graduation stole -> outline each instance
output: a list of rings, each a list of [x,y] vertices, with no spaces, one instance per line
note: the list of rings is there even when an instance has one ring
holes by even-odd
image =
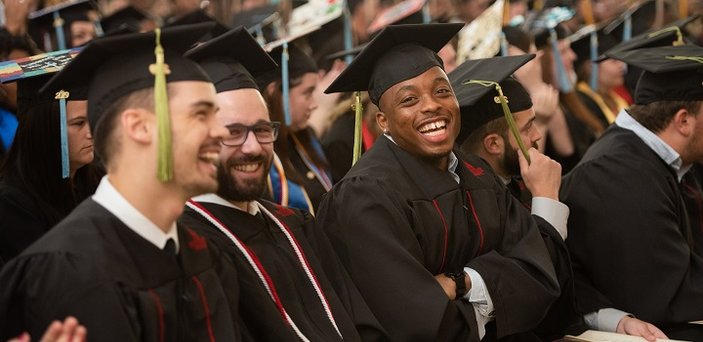
[[[332,187],[332,182],[326,170],[317,167],[303,146],[295,135],[291,135],[295,146],[296,150],[307,167],[310,171],[323,187],[325,191],[329,191]],[[311,138],[311,143],[316,150],[315,141]],[[321,146],[317,154],[322,155]]]
[[[309,342],[309,340],[300,330],[296,325],[285,309],[281,300],[277,293],[273,281],[254,252],[242,241],[222,222],[204,207],[196,201],[190,200],[186,203],[187,206],[202,216],[227,237],[237,248],[242,254],[257,275],[259,279],[273,301],[285,322],[293,329],[296,334],[302,341]],[[258,206],[259,210],[271,219],[286,237],[291,247],[295,253],[304,271],[316,293],[320,301],[329,321],[342,339],[344,339],[337,325],[325,296],[314,272],[310,266],[305,255],[296,239],[288,227],[261,204],[257,202],[253,202]]]

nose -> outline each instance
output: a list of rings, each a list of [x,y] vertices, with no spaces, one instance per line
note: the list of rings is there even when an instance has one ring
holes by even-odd
[[[222,124],[217,120],[213,118],[210,122],[209,129],[210,127],[210,136],[215,139],[220,140],[227,136],[229,133],[228,129]]]
[[[542,133],[537,129],[533,128],[530,137],[532,145],[536,144],[536,143],[542,139]]]
[[[441,104],[431,95],[425,95],[427,96],[423,96],[422,102],[422,106],[421,108],[422,112],[433,113],[438,111],[441,106]]]
[[[314,96],[313,96],[310,101],[309,106],[309,111],[313,111],[318,108],[318,103]],[[325,95],[327,96],[326,93]]]
[[[248,155],[259,155],[262,150],[262,146],[258,141],[253,131],[248,131],[247,138],[243,144],[240,148],[241,152]]]

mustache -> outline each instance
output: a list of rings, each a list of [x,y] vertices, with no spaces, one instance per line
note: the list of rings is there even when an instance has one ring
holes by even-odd
[[[226,161],[225,166],[229,168],[239,164],[257,163],[258,162],[265,163],[265,157],[262,155],[256,155],[254,156],[243,156],[234,158],[230,158]]]

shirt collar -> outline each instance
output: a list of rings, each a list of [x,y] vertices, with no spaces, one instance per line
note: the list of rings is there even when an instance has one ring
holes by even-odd
[[[678,152],[658,136],[642,125],[638,121],[631,117],[624,108],[618,115],[615,121],[615,124],[620,127],[631,131],[635,134],[666,163],[675,171],[679,182],[681,181],[683,177],[689,170],[692,165],[683,166],[683,162]]]
[[[234,205],[230,202],[220,196],[216,194],[204,194],[192,198],[193,201],[207,203],[211,203],[243,211],[242,209]],[[246,212],[255,217],[259,212],[259,208],[255,201],[250,201],[248,203]]]
[[[177,252],[179,249],[179,242],[175,221],[171,226],[167,232],[164,232],[124,198],[114,186],[109,181],[108,176],[104,176],[101,181],[92,199],[114,215],[128,227],[140,236],[161,249],[163,250],[169,238],[174,240]]]
[[[452,150],[449,155],[448,171],[452,177],[456,182],[456,183],[460,183],[460,178],[456,172],[456,168],[457,168],[459,162],[457,157],[456,156]],[[384,136],[390,140],[392,142],[397,145],[397,144],[393,139],[388,133],[384,133]]]

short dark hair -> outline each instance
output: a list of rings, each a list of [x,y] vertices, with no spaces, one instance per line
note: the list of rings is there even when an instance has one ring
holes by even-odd
[[[460,148],[463,152],[476,154],[482,147],[484,138],[490,134],[498,134],[505,138],[507,137],[508,125],[506,119],[501,117],[502,118],[497,118],[486,123],[474,131],[462,142],[460,142]]]
[[[685,109],[696,116],[701,107],[701,101],[657,101],[644,105],[638,105],[634,104],[629,107],[628,112],[631,116],[647,129],[655,133],[659,133],[667,127],[677,112],[681,109]]]
[[[95,127],[92,133],[94,141],[94,149],[97,156],[102,162],[105,168],[108,169],[109,162],[119,148],[119,142],[113,136],[117,119],[124,110],[131,108],[138,108],[153,111],[154,104],[152,88],[145,88],[126,95],[120,98],[107,107]]]

